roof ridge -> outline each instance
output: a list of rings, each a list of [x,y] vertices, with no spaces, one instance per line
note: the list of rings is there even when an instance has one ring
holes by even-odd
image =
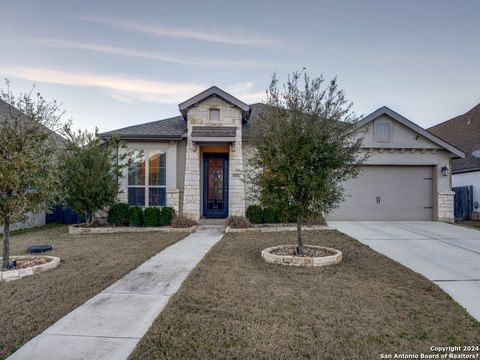
[[[99,134],[100,135],[106,134],[120,132],[118,131],[130,129],[136,127],[147,125],[159,122],[164,121],[172,120],[181,118],[183,121],[183,119],[182,115],[178,115],[176,116],[175,116],[163,119],[155,120],[147,122],[134,125],[132,125],[121,128],[116,129],[109,131],[104,132]]]
[[[452,121],[464,116],[473,111],[477,109],[477,107],[480,112],[480,101],[478,104],[474,106],[464,113],[461,114],[447,120],[441,122],[428,128],[427,130],[429,130],[445,124]]]

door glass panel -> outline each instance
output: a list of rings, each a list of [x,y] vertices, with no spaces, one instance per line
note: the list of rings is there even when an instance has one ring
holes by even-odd
[[[207,204],[207,209],[212,212],[223,212],[224,208],[224,158],[218,158],[210,157],[208,160],[208,173]]]

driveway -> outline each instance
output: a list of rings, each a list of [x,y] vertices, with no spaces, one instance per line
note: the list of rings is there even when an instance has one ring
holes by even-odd
[[[328,225],[356,239],[407,267],[421,274],[438,285],[469,312],[473,316],[480,321],[480,231],[455,225],[438,222],[392,221],[329,221]]]

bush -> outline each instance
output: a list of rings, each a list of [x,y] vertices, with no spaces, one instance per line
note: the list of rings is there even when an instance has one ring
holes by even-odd
[[[193,226],[197,224],[195,221],[183,215],[179,215],[175,216],[171,224],[172,227],[177,228],[188,228]]]
[[[160,224],[160,212],[161,210],[157,207],[146,207],[143,213],[143,221],[145,226],[159,226]]]
[[[324,217],[321,215],[313,215],[309,217],[308,217],[304,220],[304,224],[309,226],[320,225],[326,225],[326,223]]]
[[[107,219],[108,223],[118,226],[122,226],[128,225],[129,215],[129,208],[130,206],[126,203],[116,203],[109,208]]]
[[[251,223],[256,224],[261,224],[263,221],[263,210],[261,206],[259,205],[251,205],[247,207],[246,216],[247,218]]]
[[[173,219],[175,215],[175,210],[171,207],[164,206],[160,211],[160,221],[159,225],[162,226],[166,226],[171,225]]]
[[[143,223],[143,212],[141,207],[137,206],[131,206],[129,209],[128,215],[129,221],[129,226],[141,226]]]
[[[230,216],[227,220],[226,222],[228,227],[235,228],[247,228],[251,227],[251,224],[247,218],[243,216]]]
[[[276,223],[280,221],[279,217],[276,211],[269,207],[267,207],[263,209],[263,214],[262,219],[263,223],[267,223],[268,224],[272,223]]]

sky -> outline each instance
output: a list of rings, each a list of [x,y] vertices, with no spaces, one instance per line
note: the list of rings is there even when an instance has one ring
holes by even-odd
[[[312,76],[337,77],[357,115],[367,115],[382,106],[387,106],[423,127],[428,127],[466,112],[480,102],[480,0],[445,1],[441,0],[363,1],[283,1],[226,1],[111,1],[17,0],[4,2],[0,16],[0,77],[9,79],[14,92],[25,92],[35,85],[45,98],[61,102],[68,118],[72,119],[75,128],[105,131],[178,115],[178,104],[214,84],[247,103],[262,102],[273,71],[283,82],[291,72],[304,68]]]

